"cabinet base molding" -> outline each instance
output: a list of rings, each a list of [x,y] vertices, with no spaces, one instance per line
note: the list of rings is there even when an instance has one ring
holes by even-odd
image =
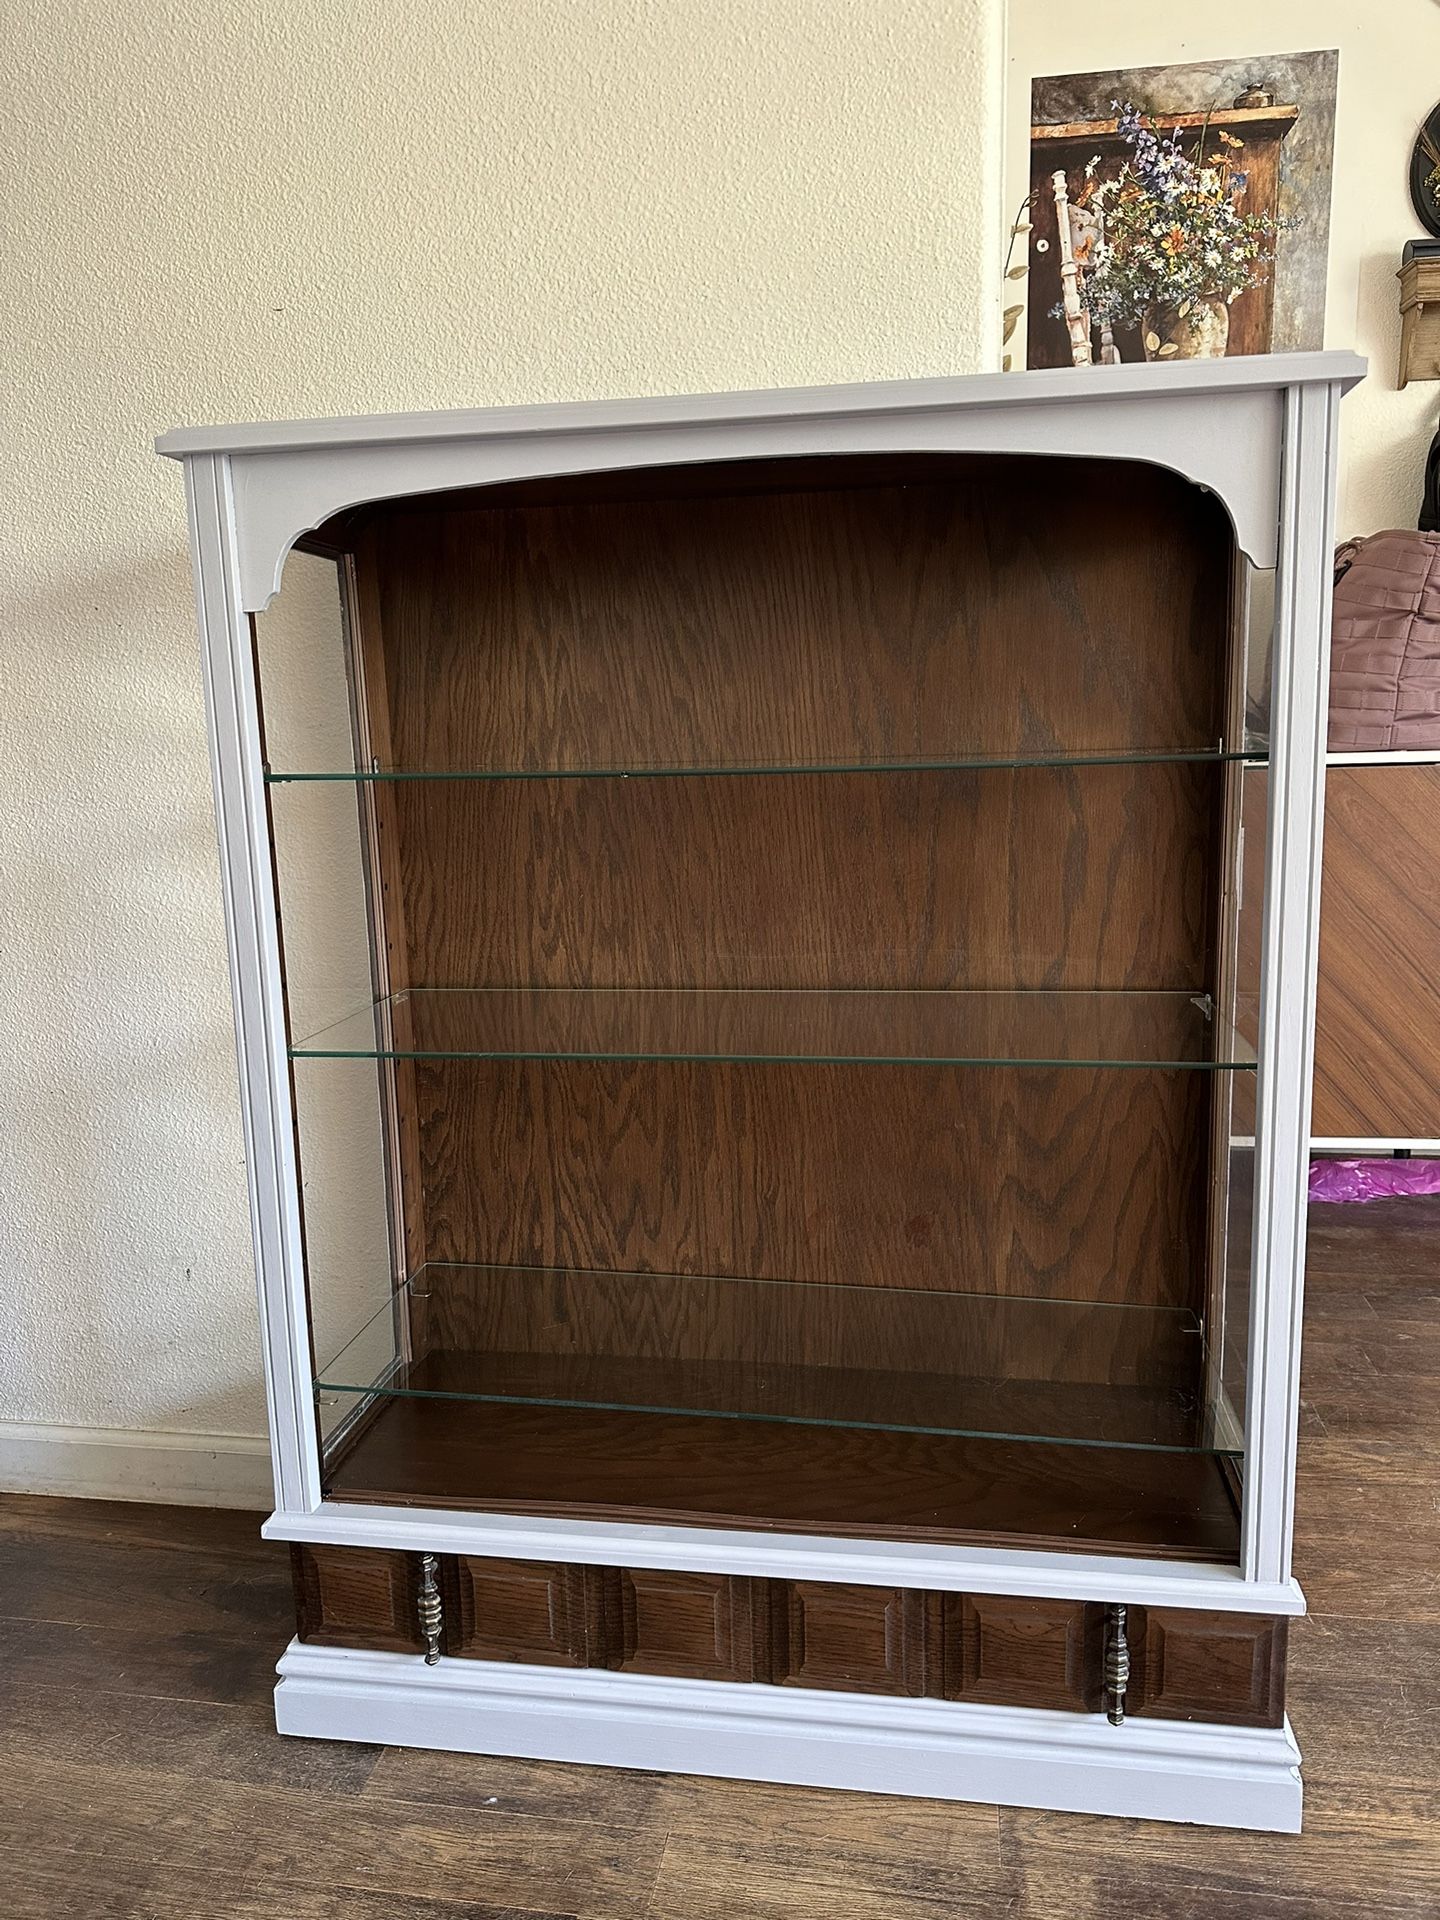
[[[282,1734],[693,1774],[1283,1832],[1299,1832],[1302,1806],[1299,1751],[1289,1726],[1258,1728],[1130,1719],[1114,1728],[1104,1716],[769,1687],[599,1670],[569,1670],[445,1657],[429,1668],[409,1655],[302,1644],[296,1639],[280,1661],[275,1723]]]

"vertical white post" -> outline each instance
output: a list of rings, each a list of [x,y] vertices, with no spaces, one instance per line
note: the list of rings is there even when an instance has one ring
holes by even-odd
[[[1073,364],[1078,367],[1093,365],[1087,317],[1078,293],[1078,268],[1075,259],[1070,214],[1067,176],[1062,168],[1052,173],[1052,181],[1061,265],[1062,303],[1068,329]]]
[[[1334,498],[1339,387],[1320,385],[1288,389],[1285,393],[1279,551],[1272,668],[1267,865],[1262,941],[1261,1005],[1241,1571],[1251,1580],[1284,1581],[1290,1576],[1299,1379],[1328,698]]]
[[[217,454],[187,457],[185,467],[239,1059],[241,1096],[277,1508],[288,1513],[309,1513],[320,1503],[319,1457],[313,1398],[294,1134],[277,922],[264,788],[258,698],[248,617],[241,604],[230,460]]]

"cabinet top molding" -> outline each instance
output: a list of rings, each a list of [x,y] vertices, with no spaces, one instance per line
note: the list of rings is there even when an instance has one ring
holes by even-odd
[[[338,418],[174,428],[156,438],[156,453],[178,459],[199,454],[294,451],[558,433],[611,432],[640,428],[989,408],[1019,409],[1045,402],[1208,395],[1337,383],[1347,392],[1365,376],[1365,358],[1348,351],[1317,351],[1163,363],[1122,363],[1108,366],[720,393],[365,415]]]
[[[1365,362],[1353,354],[1318,352],[796,389],[356,417],[348,419],[173,430],[156,441],[160,454],[185,461],[194,487],[217,486],[235,530],[234,585],[242,611],[262,611],[278,590],[287,555],[299,538],[341,511],[379,500],[545,477],[794,456],[944,452],[1138,460],[1169,468],[1218,497],[1230,515],[1238,545],[1258,567],[1274,567],[1278,550],[1283,415],[1288,399],[1307,389],[1345,390],[1364,376]]]

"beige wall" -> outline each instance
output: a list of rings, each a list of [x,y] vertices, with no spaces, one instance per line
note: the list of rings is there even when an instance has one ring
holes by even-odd
[[[315,0],[303,7],[262,0],[19,0],[8,9],[0,108],[10,133],[0,294],[8,391],[0,454],[3,627],[0,662],[4,1029],[0,1042],[0,1243],[8,1300],[0,1342],[0,1470],[19,1424],[256,1435],[263,1424],[230,1020],[179,473],[150,453],[151,435],[175,423],[941,373],[993,364],[999,218],[999,0],[429,0]]]
[[[1213,0],[1203,7],[1163,7],[1150,0],[1099,0],[1069,9],[1048,0],[1011,0],[1008,8],[1006,206],[1013,210],[1028,189],[1029,88],[1032,76],[1328,48],[1339,48],[1340,60],[1326,345],[1355,348],[1370,359],[1371,375],[1345,403],[1338,530],[1347,535],[1392,525],[1413,526],[1419,503],[1425,453],[1440,410],[1440,384],[1425,384],[1395,391],[1399,330],[1396,273],[1404,241],[1421,232],[1410,209],[1406,181],[1408,156],[1419,122],[1440,95],[1440,7],[1435,0],[1381,0],[1365,7],[1348,0]]]
[[[359,0],[200,6],[193,0],[21,0],[9,10],[0,106],[12,134],[0,295],[7,394],[0,444],[0,804],[7,827],[0,882],[5,1027],[0,1054],[0,1246],[9,1304],[0,1340],[0,1480],[17,1423],[167,1433],[258,1434],[262,1417],[230,1017],[178,473],[150,453],[152,434],[171,423],[940,373],[995,364],[1002,204],[1001,155],[999,0],[434,0],[425,8]],[[1022,184],[1029,73],[1337,44],[1342,56],[1329,340],[1370,353],[1377,372],[1348,404],[1345,529],[1410,521],[1439,386],[1393,393],[1396,258],[1411,227],[1402,164],[1413,123],[1440,89],[1440,9],[1429,0],[1213,5],[1183,16],[1128,0],[1064,10],[1045,0],[1011,0],[1008,163]]]

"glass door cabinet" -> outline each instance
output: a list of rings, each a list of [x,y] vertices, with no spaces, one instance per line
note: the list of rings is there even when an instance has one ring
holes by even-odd
[[[187,465],[224,858],[277,1480],[271,1536],[292,1543],[299,1623],[276,1693],[281,1730],[1278,1827],[1299,1823],[1298,1753],[1284,1714],[1285,1623],[1304,1607],[1290,1564],[1334,424],[1351,357],[1312,355],[823,390],[170,433],[159,445]]]

